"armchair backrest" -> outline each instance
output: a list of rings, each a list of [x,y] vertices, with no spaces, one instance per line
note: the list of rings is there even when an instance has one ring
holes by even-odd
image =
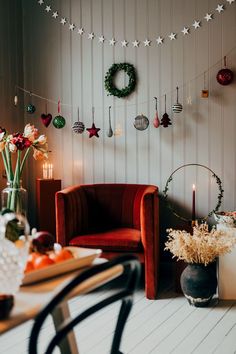
[[[157,190],[157,187],[153,186],[132,184],[94,184],[92,185],[79,185],[67,188],[62,191],[56,193],[56,202],[57,224],[66,223],[66,225],[56,225],[61,230],[67,230],[67,239],[79,234],[88,234],[93,232],[104,231],[107,229],[118,227],[128,227],[140,230],[140,223],[141,203],[145,190],[152,188]]]

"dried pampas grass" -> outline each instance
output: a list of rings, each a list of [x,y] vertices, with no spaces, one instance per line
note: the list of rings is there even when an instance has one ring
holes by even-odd
[[[227,231],[221,230],[217,230],[213,227],[210,232],[208,226],[205,222],[204,224],[196,225],[193,229],[193,235],[183,230],[178,230],[168,229],[168,239],[165,245],[165,250],[169,250],[177,260],[183,260],[189,263],[201,263],[206,265],[212,262],[219,256],[231,252],[233,248],[236,243],[236,237],[234,236],[234,232],[229,229]]]

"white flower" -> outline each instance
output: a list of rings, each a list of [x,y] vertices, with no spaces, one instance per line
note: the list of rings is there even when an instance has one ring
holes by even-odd
[[[43,134],[42,136],[41,134],[37,140],[38,143],[42,145],[44,145],[47,141],[47,137]]]
[[[33,126],[35,125],[27,124],[24,129],[24,136],[28,138],[31,142],[33,142],[37,139],[38,135],[38,129],[37,129]]]
[[[14,144],[10,143],[8,144],[9,150],[10,152],[15,153],[17,150],[17,146]]]

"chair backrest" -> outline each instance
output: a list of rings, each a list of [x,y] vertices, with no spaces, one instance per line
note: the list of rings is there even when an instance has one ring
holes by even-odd
[[[54,335],[48,345],[45,354],[51,354],[56,346],[72,331],[75,326],[88,317],[108,305],[121,300],[121,304],[112,343],[110,354],[122,354],[119,350],[121,339],[125,324],[132,306],[133,300],[133,295],[138,284],[140,276],[140,264],[136,257],[129,255],[125,255],[104,263],[93,267],[81,273],[74,278],[61,290],[57,294],[41,311],[36,318],[31,333],[29,343],[29,354],[38,354],[38,338],[43,324],[49,314],[53,313],[56,307],[62,303],[77,286],[82,286],[92,278],[97,276],[120,265],[125,275],[126,281],[122,282],[122,289],[118,289],[109,296],[72,318],[67,319],[61,323],[60,327]],[[115,278],[113,277],[110,281]]]
[[[88,234],[106,231],[112,228],[123,227],[134,228],[140,230],[140,207],[142,198],[145,190],[151,186],[146,185],[130,184],[94,184],[92,185],[79,185],[67,188],[61,191],[56,193],[57,218],[59,223],[66,223],[67,237],[71,238],[80,234]],[[64,224],[60,228],[64,228]],[[156,190],[158,188],[153,186]]]

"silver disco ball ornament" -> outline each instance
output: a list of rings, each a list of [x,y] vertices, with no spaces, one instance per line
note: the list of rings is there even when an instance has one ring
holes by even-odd
[[[147,117],[142,114],[143,115],[138,115],[135,119],[134,123],[134,127],[138,130],[142,131],[148,128],[149,125],[149,121]]]

